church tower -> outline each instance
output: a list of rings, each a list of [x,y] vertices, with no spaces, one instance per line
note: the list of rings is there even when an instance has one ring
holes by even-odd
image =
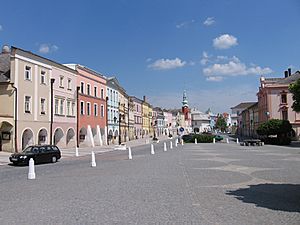
[[[189,120],[189,109],[187,97],[185,89],[183,95],[182,108],[182,112],[184,116],[184,118],[186,121]]]

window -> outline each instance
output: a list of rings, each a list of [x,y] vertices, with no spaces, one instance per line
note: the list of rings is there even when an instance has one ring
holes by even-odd
[[[41,114],[44,115],[45,115],[45,99],[43,98],[42,97],[40,102],[41,110]]]
[[[58,109],[59,105],[58,107],[59,103],[59,99],[55,99],[55,115],[58,115],[59,113]]]
[[[288,94],[284,93],[282,94],[281,95],[281,103],[286,104],[287,102],[287,95]]]
[[[103,119],[104,115],[104,105],[101,105],[100,108],[100,115]]]
[[[94,86],[94,96],[97,97],[97,86]]]
[[[72,108],[71,115],[74,116],[75,114],[75,102],[72,102]]]
[[[31,113],[31,97],[29,96],[25,96],[25,113]]]
[[[91,105],[88,101],[87,103],[87,114],[89,117],[91,110]]]
[[[288,111],[287,110],[283,110],[282,113],[282,120],[288,120]]]
[[[80,88],[81,94],[84,94],[84,82],[81,82]]]
[[[59,81],[59,87],[64,88],[63,82],[64,78],[63,76],[60,76]]]
[[[68,79],[67,88],[68,90],[72,90],[72,81],[69,77]]]
[[[98,114],[98,110],[97,112],[98,106],[95,102],[94,107],[94,116],[97,116]]]
[[[87,95],[88,95],[92,94],[90,92],[90,84],[87,84]]]
[[[62,98],[60,101],[60,115],[63,115],[64,113],[64,101]]]
[[[82,100],[80,103],[80,115],[84,115],[84,103]]]
[[[71,109],[71,102],[69,101],[67,101],[67,116],[70,116],[71,114],[70,107]]]
[[[25,68],[25,80],[31,80],[31,67],[27,66]]]
[[[101,88],[101,98],[104,99],[104,90],[105,89]]]
[[[40,83],[42,84],[46,84],[46,80],[45,75],[46,74],[45,71],[41,71]]]

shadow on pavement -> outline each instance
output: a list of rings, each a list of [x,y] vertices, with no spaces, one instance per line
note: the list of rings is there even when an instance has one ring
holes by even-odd
[[[282,211],[293,212],[300,212],[300,184],[260,184],[256,185],[252,185],[248,188],[238,189],[233,191],[229,191],[225,194],[235,196],[235,198],[244,202],[245,203],[252,203],[259,207],[267,208],[269,209]]]

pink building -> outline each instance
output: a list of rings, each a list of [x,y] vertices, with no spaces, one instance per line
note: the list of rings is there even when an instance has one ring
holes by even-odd
[[[260,86],[258,94],[257,92],[258,100],[258,108],[259,122],[262,123],[270,119],[278,119],[289,120],[292,126],[294,131],[292,135],[294,138],[299,140],[300,134],[300,113],[296,113],[291,107],[293,103],[292,95],[289,91],[288,87],[292,83],[299,79],[300,79],[300,72],[298,71],[292,75],[290,69],[287,71],[285,71],[285,78],[268,78],[260,77]]]
[[[142,107],[142,103],[143,101],[134,96],[129,97],[131,98],[133,105],[134,124],[134,135],[136,139],[142,138],[143,124]]]
[[[172,134],[173,127],[172,126],[172,121],[173,117],[171,112],[165,111],[163,112],[164,118],[164,134],[167,135]]]

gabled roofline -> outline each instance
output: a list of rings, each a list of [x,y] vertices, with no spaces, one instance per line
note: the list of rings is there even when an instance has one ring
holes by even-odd
[[[77,74],[77,71],[72,69],[71,68],[66,66],[62,64],[47,58],[41,56],[26,50],[13,46],[11,46],[11,56],[13,57],[17,54],[19,54],[25,57],[32,58],[30,59],[34,58],[38,61],[42,61],[43,63],[48,64],[52,66],[57,67],[61,69],[66,70],[69,72],[76,74]]]

